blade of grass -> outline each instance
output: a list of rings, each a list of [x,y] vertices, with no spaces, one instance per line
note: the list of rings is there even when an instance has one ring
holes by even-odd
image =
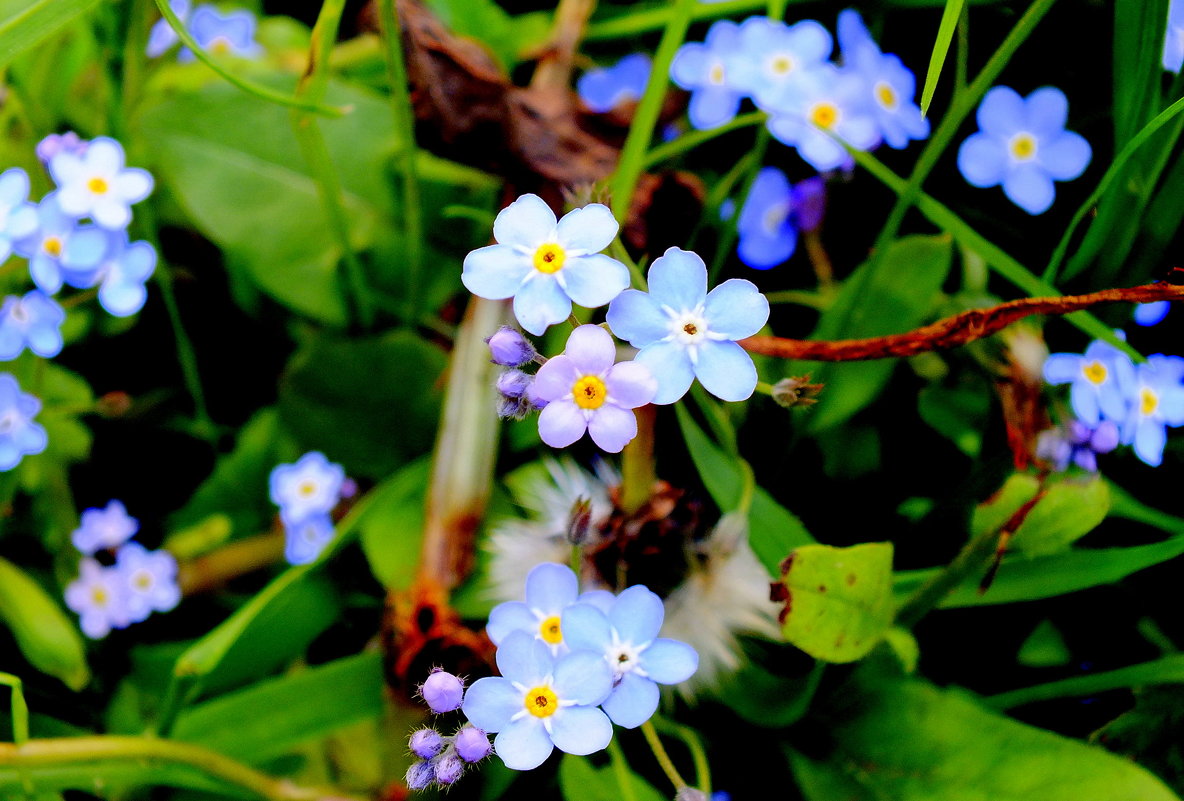
[[[988,705],[1000,709],[1008,709],[1036,702],[1063,698],[1087,696],[1106,691],[1155,684],[1175,684],[1184,683],[1184,655],[1175,654],[1135,665],[1089,675],[1070,678],[989,696],[982,700]]]
[[[930,104],[964,6],[963,0],[946,0],[944,9],[930,59],[920,105],[922,116],[927,115]]]

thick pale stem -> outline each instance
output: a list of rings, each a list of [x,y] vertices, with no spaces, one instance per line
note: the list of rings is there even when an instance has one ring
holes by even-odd
[[[638,434],[625,448],[622,454],[622,486],[620,500],[620,505],[625,512],[631,514],[639,510],[651,497],[656,480],[656,468],[654,456],[654,428],[656,417],[656,406],[647,405],[635,410],[638,426]]]

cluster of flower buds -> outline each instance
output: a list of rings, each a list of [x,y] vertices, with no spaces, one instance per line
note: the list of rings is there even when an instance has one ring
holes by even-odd
[[[409,739],[409,749],[418,759],[407,771],[405,779],[407,786],[414,790],[424,789],[433,784],[448,786],[457,781],[467,766],[478,762],[491,754],[494,750],[485,732],[466,722],[450,736],[443,735],[433,727],[424,727],[413,732]],[[463,680],[439,668],[432,671],[420,689],[420,695],[434,713],[445,714],[458,710],[463,702],[465,691]]]
[[[523,420],[530,412],[541,410],[547,403],[533,393],[534,375],[522,369],[533,363],[542,365],[546,360],[536,350],[531,342],[519,330],[503,325],[500,329],[485,340],[490,349],[492,363],[507,368],[500,373],[495,384],[499,396],[497,410],[500,419]]]

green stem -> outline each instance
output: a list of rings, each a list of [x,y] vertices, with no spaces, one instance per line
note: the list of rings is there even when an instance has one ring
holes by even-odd
[[[784,19],[788,0],[767,0],[766,5],[766,15],[771,20],[779,21]]]
[[[655,725],[659,732],[678,737],[686,746],[691,755],[696,771],[696,787],[702,791],[706,797],[710,798],[712,794],[712,782],[710,766],[702,740],[697,732],[693,728],[661,718],[655,718]]]
[[[614,738],[610,741],[607,749],[610,757],[610,763],[617,781],[622,801],[638,801],[636,788],[632,779],[632,773],[618,740]]]
[[[670,66],[678,49],[684,41],[692,17],[699,0],[678,0],[675,8],[667,23],[655,55],[649,81],[633,119],[614,175],[611,181],[611,206],[615,217],[623,222],[628,214],[633,193],[644,166],[645,155],[653,136],[654,127],[658,119],[668,85]]]
[[[19,746],[25,743],[29,738],[28,706],[23,693],[23,685],[21,679],[14,675],[6,673],[0,673],[0,686],[9,686],[11,693],[11,709],[13,736],[14,743]]]
[[[665,28],[680,12],[668,3],[660,7],[620,14],[612,18],[590,24],[585,35],[586,40],[598,40],[631,37],[644,33]],[[767,7],[767,0],[732,0],[732,2],[706,3],[697,3],[692,10],[692,20],[697,20],[712,19],[760,10]]]
[[[983,569],[996,551],[1001,532],[991,527],[971,539],[951,562],[931,579],[920,587],[903,602],[897,612],[895,624],[909,629],[940,603],[945,596],[972,574]]]
[[[1086,696],[1110,690],[1153,684],[1184,684],[1184,655],[1176,654],[1135,665],[1085,676],[1074,677],[990,696],[983,699],[986,704],[999,709],[1008,709],[1036,702],[1061,698]]]
[[[625,447],[622,453],[622,486],[619,504],[626,513],[631,514],[639,510],[651,497],[656,479],[656,468],[654,450],[654,428],[656,416],[656,408],[652,405],[646,405],[635,410],[639,432]]]
[[[792,290],[785,290],[765,293],[766,298],[770,304],[791,303],[821,310],[828,306],[828,301],[819,294],[815,292]]]
[[[684,153],[706,142],[733,131],[754,125],[763,124],[768,118],[767,112],[755,111],[737,116],[727,123],[708,130],[697,130],[686,133],[673,140],[654,147],[646,155],[643,161],[643,168],[647,169]]]
[[[674,765],[661,742],[653,723],[647,720],[641,727],[642,732],[662,769],[674,786],[676,792],[688,786]]]

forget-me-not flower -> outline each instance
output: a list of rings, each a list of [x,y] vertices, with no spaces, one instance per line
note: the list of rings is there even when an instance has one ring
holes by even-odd
[[[753,16],[741,23],[739,30],[738,56],[728,62],[729,82],[734,88],[751,96],[756,104],[763,109],[775,109],[784,104],[802,77],[826,64],[833,47],[832,35],[816,20],[803,20],[789,27],[779,20],[771,20],[763,16]]]
[[[588,109],[597,113],[605,113],[627,101],[640,99],[644,92],[649,79],[652,67],[652,61],[649,56],[643,53],[635,53],[624,57],[611,67],[590,69],[581,76],[577,83],[577,91],[581,100]]]
[[[695,129],[715,128],[731,120],[738,111],[744,92],[736,87],[731,79],[730,66],[736,59],[744,56],[741,50],[739,26],[729,20],[719,20],[710,27],[704,43],[685,43],[678,50],[670,67],[671,77],[676,86],[692,92],[688,108],[688,119]]]
[[[314,513],[296,520],[290,520],[281,514],[285,535],[285,558],[291,565],[306,564],[315,560],[334,537],[335,530],[330,513]]]
[[[161,18],[153,26],[150,31],[146,52],[151,59],[162,55],[179,42],[179,38],[176,32],[169,23],[167,19]],[[190,0],[170,0],[169,6],[183,24],[187,23],[191,10]]]
[[[663,601],[646,587],[637,584],[626,589],[616,598],[607,614],[590,604],[578,603],[564,611],[561,622],[572,650],[588,649],[600,653],[613,672],[613,690],[601,706],[613,722],[626,728],[635,728],[649,719],[657,709],[659,698],[658,684],[674,684],[687,680],[698,667],[698,655],[692,647],[682,642],[658,637],[665,614]]]
[[[497,244],[474,250],[465,257],[462,275],[463,284],[477,296],[495,300],[513,297],[514,314],[525,331],[540,336],[548,327],[569,317],[572,301],[589,309],[605,305],[629,285],[629,273],[624,264],[601,253],[613,241],[619,227],[610,210],[602,204],[594,203],[568,213],[558,221],[548,205],[536,195],[526,193],[500,212],[494,222],[494,237]]]
[[[126,317],[138,312],[143,306],[147,297],[146,282],[155,270],[157,255],[155,249],[146,241],[129,242],[127,231],[122,229],[107,232],[107,244],[102,259],[96,264],[86,269],[73,269],[64,265],[61,271],[64,283],[79,288],[89,288],[99,284],[98,297],[101,306],[113,316]]]
[[[55,356],[61,351],[63,344],[61,326],[66,316],[64,310],[50,297],[39,290],[33,290],[22,296],[7,296],[0,308],[0,360],[13,360],[27,347],[36,355],[47,358]]]
[[[49,134],[40,141],[35,150],[38,159],[47,166],[54,156],[62,152],[70,152],[80,156],[85,152],[89,142],[80,138],[76,132],[68,131],[62,134]]]
[[[1112,452],[1120,443],[1120,432],[1116,422],[1104,419],[1094,429],[1075,419],[1066,426],[1041,432],[1037,439],[1036,456],[1050,462],[1056,472],[1064,472],[1071,462],[1088,472],[1097,472],[1097,455]]]
[[[1103,418],[1119,422],[1126,418],[1127,402],[1125,388],[1131,384],[1134,366],[1126,354],[1104,341],[1095,340],[1083,354],[1055,353],[1046,358],[1043,369],[1044,379],[1051,384],[1071,384],[1070,400],[1077,418],[1090,427],[1096,427]]]
[[[792,214],[794,210],[793,190],[786,175],[775,167],[764,167],[758,173],[744,202],[737,225],[739,257],[746,265],[755,269],[768,269],[784,263],[794,253],[798,237]]]
[[[0,174],[0,262],[6,261],[13,251],[15,241],[28,236],[36,230],[38,225],[36,206],[28,202],[28,196],[30,185],[27,173],[19,168],[11,168]]]
[[[63,285],[63,270],[86,271],[96,266],[103,257],[107,244],[107,233],[96,225],[79,225],[76,217],[63,211],[58,201],[58,193],[54,192],[45,196],[36,208],[37,226],[27,235],[14,241],[14,249],[20,255],[28,258],[31,278],[40,290],[54,295]]]
[[[1161,465],[1163,449],[1166,444],[1166,428],[1184,425],[1184,358],[1157,354],[1149,357],[1147,362],[1137,365],[1133,373],[1123,373],[1122,384],[1129,407],[1126,419],[1122,421],[1122,440],[1124,444],[1133,444],[1137,457],[1150,466]]]
[[[650,266],[648,276],[649,293],[629,289],[610,305],[607,318],[614,333],[641,350],[634,361],[650,369],[659,385],[653,403],[672,404],[684,395],[696,377],[708,392],[728,401],[740,401],[749,398],[757,385],[757,373],[751,358],[736,341],[756,334],[768,322],[769,303],[753,283],[743,279],[729,279],[707,293],[707,266],[698,255],[672,246]]]
[[[240,9],[224,13],[211,5],[205,4],[195,9],[188,25],[188,30],[202,49],[214,54],[230,54],[244,58],[257,58],[264,50],[255,40],[256,16],[248,10]],[[186,48],[178,56],[178,60],[184,62],[192,61],[197,57]]]
[[[496,606],[491,610],[486,630],[491,641],[498,646],[512,631],[524,631],[542,640],[557,654],[563,646],[563,633],[561,627],[561,615],[564,609],[576,602],[579,594],[577,577],[571,569],[561,564],[546,562],[533,567],[525,580],[525,601],[507,601]]]
[[[343,466],[328,461],[324,454],[318,451],[312,451],[305,454],[294,464],[281,464],[274,468],[269,477],[269,489],[271,501],[280,507],[282,517],[286,523],[300,521],[315,515],[327,515],[337,505],[345,476]]]
[[[87,555],[92,555],[98,551],[118,548],[135,535],[139,528],[138,521],[128,515],[124,504],[118,500],[112,500],[103,508],[89,508],[82,512],[79,527],[72,532],[71,541],[78,550]]]
[[[527,771],[543,763],[555,747],[570,754],[586,755],[606,748],[612,737],[612,725],[605,713],[597,707],[612,691],[612,672],[600,654],[586,650],[573,651],[557,658],[545,643],[525,632],[515,630],[507,636],[498,649],[495,659],[502,677],[481,677],[466,693],[462,709],[465,715],[474,725],[487,732],[496,732],[495,751],[508,768]]]
[[[1135,305],[1133,316],[1134,322],[1141,326],[1154,326],[1161,322],[1170,311],[1171,301],[1164,300],[1138,304]]]
[[[1069,181],[1081,175],[1091,160],[1091,148],[1087,141],[1077,133],[1065,130],[1068,111],[1067,99],[1062,91],[1054,87],[1042,87],[1024,98],[1007,86],[997,86],[987,92],[977,111],[977,120],[981,130],[963,142],[958,151],[958,166],[966,180],[974,186],[986,188],[1001,184],[1007,198],[1031,214],[1040,214],[1050,207],[1055,197],[1054,181]]]
[[[879,144],[881,138],[879,128],[869,109],[865,94],[864,79],[856,73],[841,70],[828,64],[801,77],[794,89],[772,113],[767,124],[770,133],[781,142],[796,148],[801,157],[820,172],[837,169],[850,162],[850,157],[840,140],[858,150],[870,150]]]
[[[103,566],[93,558],[83,558],[80,563],[80,576],[68,585],[65,591],[66,605],[80,616],[80,626],[84,634],[92,639],[99,639],[106,636],[113,628],[124,628],[132,622],[127,608],[126,589],[121,573],[117,568]]]
[[[1162,59],[1162,63],[1165,70],[1178,74],[1184,64],[1184,0],[1170,0]]]
[[[0,471],[6,471],[15,467],[25,455],[35,455],[44,451],[48,443],[46,429],[32,420],[41,409],[41,401],[33,395],[21,392],[16,379],[9,373],[0,373]]]
[[[923,139],[929,135],[930,124],[913,101],[915,92],[915,76],[896,55],[882,53],[865,26],[858,12],[849,8],[839,13],[837,30],[845,68],[862,77],[868,107],[872,112],[884,142],[896,149],[905,148],[910,140]]]
[[[125,228],[132,218],[130,206],[146,198],[153,189],[153,178],[146,170],[126,167],[123,147],[115,140],[108,137],[99,137],[90,141],[84,153],[60,152],[49,161],[49,170],[58,187],[58,201],[64,213],[79,217],[89,217],[102,227],[109,229]]]
[[[177,561],[170,552],[163,550],[149,551],[138,543],[128,542],[117,551],[115,567],[124,581],[126,611],[130,622],[142,622],[153,612],[166,612],[174,608],[180,600],[181,594],[177,581]]]
[[[600,326],[582,324],[569,337],[563,354],[550,359],[537,372],[531,391],[546,404],[540,413],[539,430],[542,441],[553,447],[565,447],[580,439],[586,431],[599,448],[611,453],[618,453],[638,434],[634,409],[652,402],[658,385],[648,368],[634,360],[615,363],[616,349],[612,336]]]

